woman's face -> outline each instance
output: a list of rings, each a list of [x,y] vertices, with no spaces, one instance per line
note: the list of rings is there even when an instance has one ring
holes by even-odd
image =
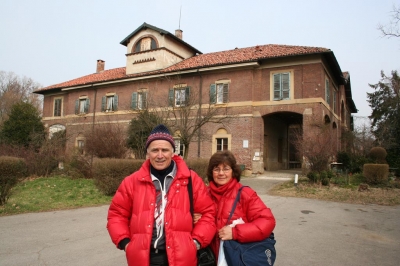
[[[216,184],[217,186],[221,186],[227,184],[232,178],[232,168],[228,165],[222,163],[214,167],[212,171],[213,175],[213,180]]]

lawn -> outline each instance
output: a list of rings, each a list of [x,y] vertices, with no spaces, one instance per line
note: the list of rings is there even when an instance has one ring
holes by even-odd
[[[44,177],[32,179],[32,178],[26,180],[20,183],[12,189],[11,194],[7,202],[4,206],[0,206],[0,216],[32,212],[38,212],[86,207],[109,204],[111,200],[111,196],[105,196],[96,189],[93,179],[73,179],[66,177],[56,176],[54,177]]]
[[[269,191],[269,195],[273,195],[287,197],[298,197],[323,200],[359,204],[374,204],[390,206],[399,205],[400,203],[400,189],[395,187],[387,186],[376,187],[368,186],[369,189],[359,190],[359,181],[351,180],[347,182],[338,182],[336,183],[332,182],[327,186],[323,186],[319,183],[315,183],[309,182],[308,178],[304,177],[299,179],[298,185],[294,187],[294,182],[290,181],[277,185]]]

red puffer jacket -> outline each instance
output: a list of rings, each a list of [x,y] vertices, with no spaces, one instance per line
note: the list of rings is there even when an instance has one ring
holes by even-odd
[[[165,231],[167,255],[170,266],[196,266],[196,246],[192,239],[195,239],[204,247],[210,244],[214,236],[215,230],[215,207],[203,181],[195,172],[189,170],[186,164],[181,157],[175,155],[173,159],[177,166],[177,172],[167,194],[167,204],[165,208]],[[150,163],[147,159],[139,170],[123,180],[114,197],[109,208],[107,228],[114,244],[118,247],[118,243],[125,238],[129,238],[130,242],[126,251],[128,265],[149,265],[151,239],[153,230],[156,195],[154,186],[150,176]],[[190,175],[192,176],[194,207],[194,211],[203,215],[193,228],[187,186]]]
[[[236,225],[232,231],[234,240],[241,242],[250,242],[263,240],[271,234],[276,224],[275,219],[271,211],[263,202],[253,189],[249,187],[244,187],[241,192],[240,201],[237,203],[235,211],[231,218],[230,223],[235,220],[242,218],[245,223]],[[225,191],[218,203],[213,196],[214,201],[217,208],[217,212],[216,221],[217,231],[226,225],[230,213],[239,188],[243,186],[234,179],[231,181],[234,182],[229,190]],[[211,245],[214,252],[218,257],[219,248],[220,244],[220,240],[217,233],[216,233]],[[214,192],[210,190],[212,196]]]

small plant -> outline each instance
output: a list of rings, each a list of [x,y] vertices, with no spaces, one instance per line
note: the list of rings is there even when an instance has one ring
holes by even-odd
[[[307,174],[307,178],[308,178],[310,182],[312,182],[316,183],[319,179],[319,174],[317,172],[313,171],[312,171]]]
[[[325,178],[321,178],[321,184],[324,186],[328,186],[330,183],[330,179],[327,177],[323,177]]]

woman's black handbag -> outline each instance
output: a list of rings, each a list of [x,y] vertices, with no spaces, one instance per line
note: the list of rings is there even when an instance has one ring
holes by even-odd
[[[229,266],[243,266],[274,265],[276,257],[275,242],[274,235],[272,232],[269,237],[261,241],[255,242],[240,243],[240,242],[233,240],[224,241],[223,244],[224,253],[226,261]],[[236,205],[240,198],[241,191],[243,187],[242,186],[239,190],[233,205],[227,224],[229,224],[231,218],[235,210]]]
[[[215,256],[210,247],[208,246],[209,247],[202,248],[197,251],[198,266],[215,266],[216,264]],[[190,203],[190,210],[193,218],[194,213],[193,200],[193,195],[192,180],[191,175],[188,182],[188,191]]]

